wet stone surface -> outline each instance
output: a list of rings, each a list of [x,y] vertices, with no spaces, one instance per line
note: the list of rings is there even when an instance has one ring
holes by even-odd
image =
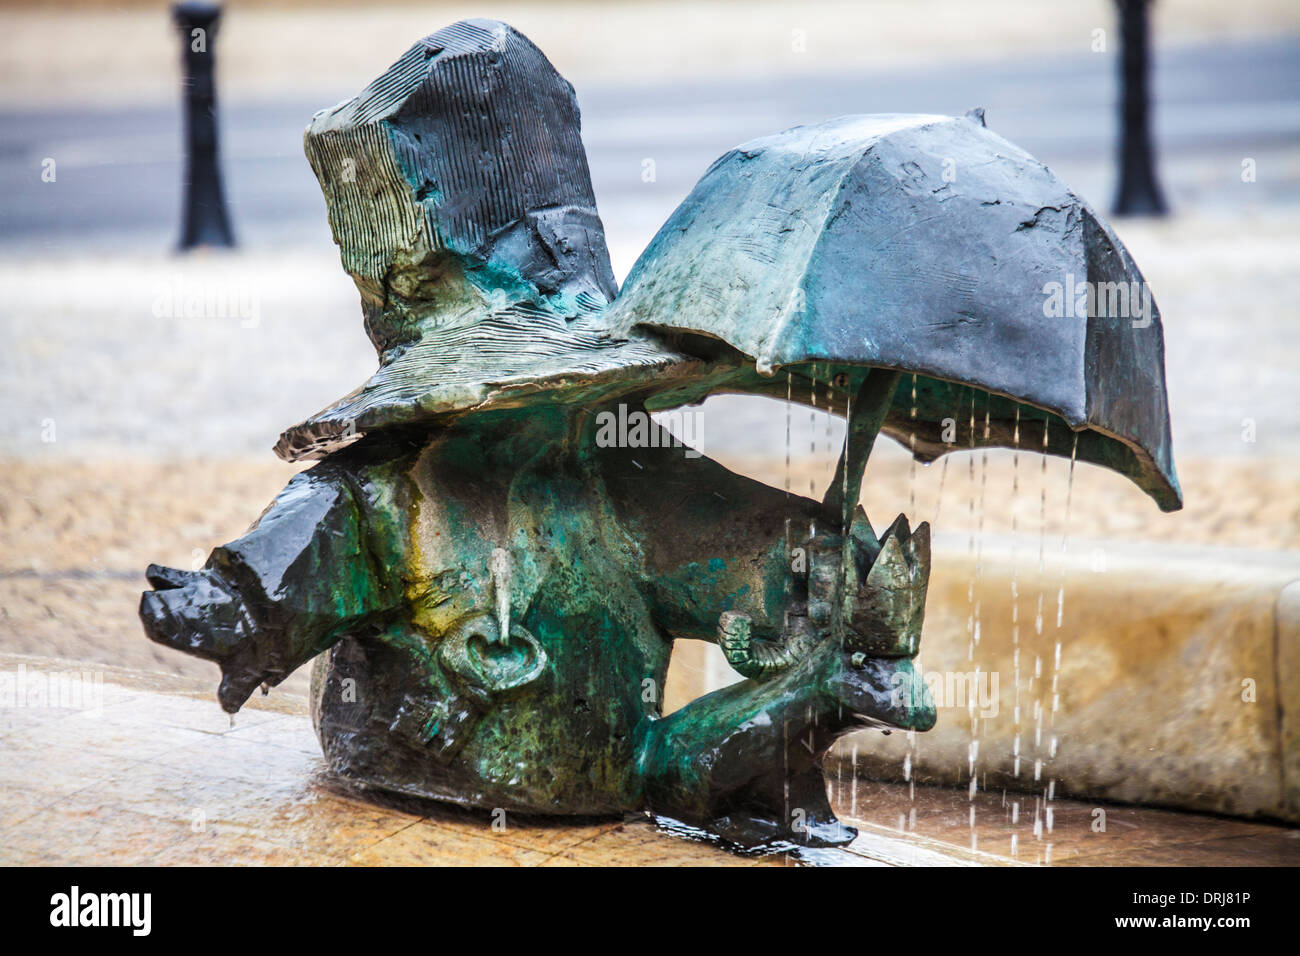
[[[926,788],[832,779],[827,784],[837,812],[860,828],[860,837],[846,849],[744,856],[690,838],[690,832],[639,818],[554,820],[511,818],[498,830],[489,815],[421,801],[354,792],[328,776],[300,700],[286,695],[255,700],[231,722],[205,691],[180,679],[120,671],[102,672],[90,707],[7,706],[0,708],[0,863],[8,865],[334,865],[697,866],[800,865],[862,866],[1055,864],[1060,865],[1300,865],[1300,831],[1253,822],[1129,807],[1106,806],[1106,831],[1097,832],[1095,806],[1068,800],[1054,800],[1051,827],[1033,796],[982,792],[976,797],[974,830],[966,792]],[[76,669],[71,662],[0,654],[0,671],[33,679]]]

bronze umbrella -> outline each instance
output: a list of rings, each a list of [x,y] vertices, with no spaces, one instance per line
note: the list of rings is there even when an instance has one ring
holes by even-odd
[[[717,160],[639,258],[608,315],[616,331],[654,330],[682,351],[717,359],[730,355],[745,371],[710,386],[710,391],[759,391],[785,398],[786,375],[838,382],[844,400],[862,389],[859,411],[875,421],[854,423],[849,437],[873,438],[878,428],[911,448],[922,461],[970,447],[1013,445],[1099,464],[1128,476],[1166,511],[1182,507],[1171,451],[1161,320],[1146,283],[1126,250],[1097,213],[1036,159],[986,128],[981,110],[962,117],[891,114],[847,117],[750,141]],[[652,408],[701,397],[669,389],[648,400]],[[867,368],[902,373],[898,389],[879,372],[863,379]],[[847,478],[859,482],[869,443]]]

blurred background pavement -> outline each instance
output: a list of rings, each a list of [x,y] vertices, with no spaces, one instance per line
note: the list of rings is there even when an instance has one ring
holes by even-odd
[[[212,666],[154,648],[141,635],[133,610],[148,560],[188,567],[243,530],[295,470],[268,451],[281,430],[357,386],[376,367],[351,282],[340,270],[318,188],[301,151],[301,131],[314,112],[352,95],[418,38],[466,15],[507,19],[537,43],[577,89],[598,201],[619,278],[712,160],[739,141],[856,111],[961,113],[983,105],[989,126],[1038,157],[1105,212],[1114,194],[1118,31],[1111,2],[912,0],[757,5],[725,2],[323,5],[229,2],[215,46],[224,184],[239,247],[235,252],[175,255],[183,168],[178,41],[163,3],[8,6],[0,16],[0,408],[0,649],[210,675]],[[1175,451],[1189,507],[1166,517],[1121,478],[1081,466],[1067,529],[1065,461],[1014,463],[1010,452],[989,455],[988,504],[976,519],[974,471],[967,456],[919,469],[892,445],[872,459],[865,500],[877,523],[902,509],[919,519],[941,513],[944,533],[1060,534],[1212,544],[1226,548],[1300,549],[1300,4],[1163,0],[1154,9],[1154,133],[1170,218],[1112,222],[1149,279],[1164,316]],[[785,410],[761,399],[720,398],[705,405],[704,450],[728,465],[780,485],[785,465]],[[800,410],[793,415],[792,487],[819,493],[841,444],[840,423]],[[225,315],[178,319],[158,304],[196,289],[221,292],[233,304]],[[1255,180],[1243,182],[1243,161],[1254,160]]]

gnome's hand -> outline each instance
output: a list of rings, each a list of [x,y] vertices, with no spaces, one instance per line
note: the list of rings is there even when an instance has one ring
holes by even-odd
[[[235,713],[261,683],[279,683],[287,673],[277,666],[273,649],[266,640],[259,640],[259,630],[240,594],[216,569],[188,572],[151,564],[145,574],[155,590],[142,594],[140,613],[147,635],[152,641],[219,663],[223,676],[218,693],[222,709]]]

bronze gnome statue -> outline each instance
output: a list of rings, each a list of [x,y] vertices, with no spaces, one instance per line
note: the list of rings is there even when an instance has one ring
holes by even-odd
[[[284,433],[275,449],[286,460],[321,459],[295,477],[244,536],[217,549],[196,573],[151,566],[140,612],[149,638],[221,665],[220,703],[228,712],[313,659],[312,714],[330,768],[361,785],[516,813],[567,815],[648,811],[705,829],[740,847],[841,844],[855,836],[830,810],[819,761],[835,739],[859,727],[930,729],[936,710],[915,669],[930,561],[929,528],[900,517],[878,534],[857,504],[867,455],[882,430],[926,461],[947,451],[1012,444],[1098,463],[1130,476],[1167,509],[1180,505],[1170,450],[1159,314],[1139,322],[1086,308],[1052,317],[1043,288],[1054,280],[1142,282],[1126,251],[1093,210],[1028,155],[986,129],[981,116],[857,115],[752,141],[719,158],[643,254],[620,292],[613,277],[582,144],[575,92],[534,45],[506,24],[475,19],[423,38],[357,97],[314,116],[304,139],[346,270],[355,280],[380,369],[357,391]],[[678,441],[649,418],[727,391],[814,403],[849,420],[847,444],[826,501],[797,497],[731,472]],[[674,640],[714,640],[743,679],[664,716],[661,692]],[[943,159],[954,158],[960,175],[943,178]]]

